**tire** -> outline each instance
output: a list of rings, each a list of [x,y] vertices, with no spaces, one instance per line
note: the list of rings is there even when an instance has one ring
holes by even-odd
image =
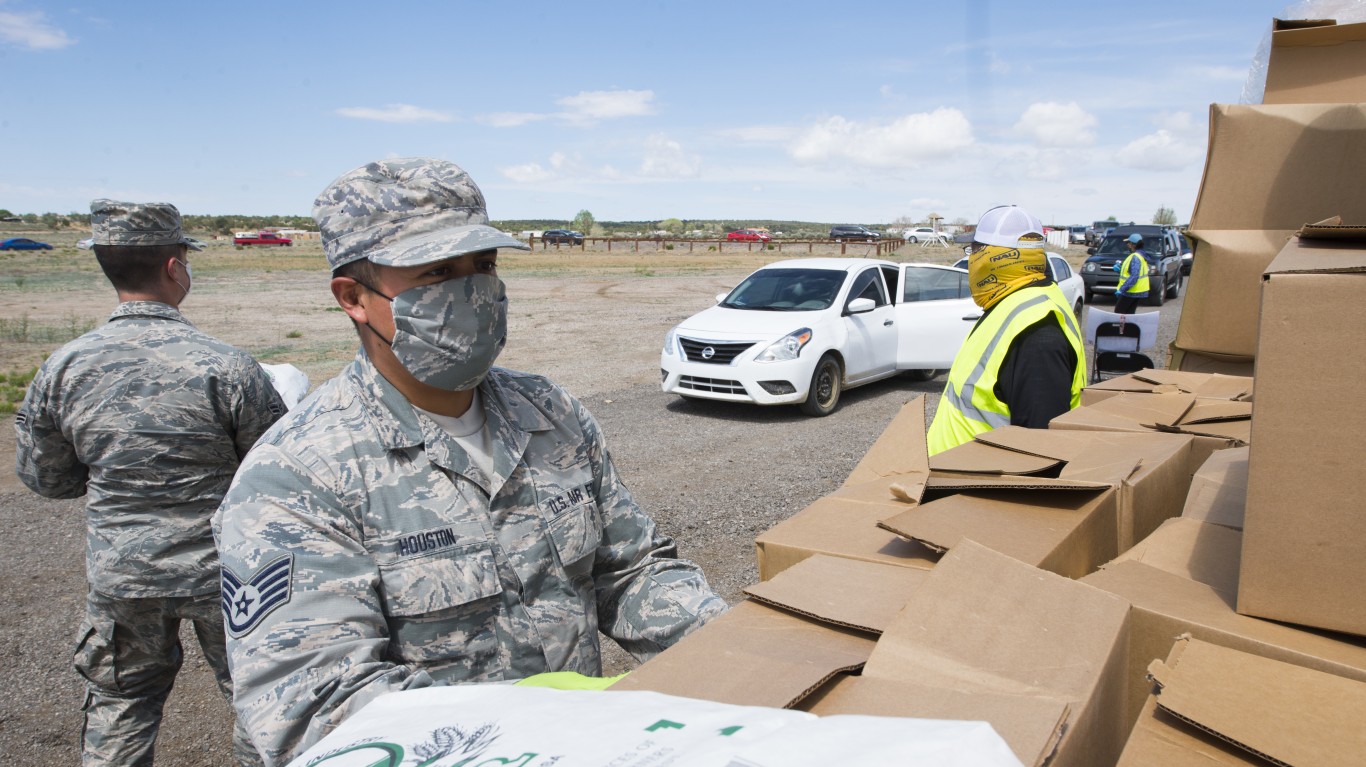
[[[1162,306],[1166,298],[1166,287],[1163,279],[1159,278],[1151,282],[1156,282],[1155,286],[1150,286],[1146,302],[1149,306]]]
[[[917,237],[911,236],[913,237],[907,238],[906,242],[912,244],[918,244],[919,241]]]
[[[1080,326],[1083,316],[1083,301],[1079,298],[1074,307],[1074,316]]]
[[[938,371],[933,369],[911,369],[904,372],[904,376],[909,380],[916,382],[927,382],[934,378]]]
[[[1167,298],[1175,299],[1179,297],[1181,287],[1182,277],[1178,269],[1175,279],[1172,283],[1171,287],[1167,294]]]
[[[802,412],[812,417],[823,417],[833,412],[837,408],[842,390],[842,372],[838,360],[831,354],[827,353],[821,357],[813,373],[807,399],[799,406]]]

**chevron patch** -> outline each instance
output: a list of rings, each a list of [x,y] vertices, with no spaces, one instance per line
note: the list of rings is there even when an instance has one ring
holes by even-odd
[[[266,615],[289,600],[291,595],[293,554],[287,554],[268,563],[246,578],[238,576],[232,569],[225,565],[221,568],[221,598],[227,632],[234,637],[243,636],[255,628]]]

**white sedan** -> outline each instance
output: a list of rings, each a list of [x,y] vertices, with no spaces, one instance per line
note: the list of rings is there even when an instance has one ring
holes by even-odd
[[[820,417],[836,410],[842,390],[909,371],[923,381],[948,367],[982,311],[971,299],[965,269],[939,265],[898,263],[869,259],[810,258],[777,262],[752,273],[729,293],[717,297],[718,304],[690,317],[667,333],[661,356],[662,391],[689,397],[769,405],[798,404],[805,413]]]
[[[1061,289],[1068,302],[1073,308],[1074,314],[1080,324],[1084,302],[1085,283],[1083,279],[1061,255],[1051,252],[1047,253],[1051,276]],[[968,257],[963,257],[953,265],[958,268],[967,269]]]
[[[904,230],[902,237],[907,243],[913,243],[937,241],[947,245],[951,243],[951,236],[945,232],[937,232],[928,226]]]

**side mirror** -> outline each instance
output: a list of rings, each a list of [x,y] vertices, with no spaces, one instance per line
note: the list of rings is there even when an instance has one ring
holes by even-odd
[[[847,314],[856,314],[869,312],[876,308],[876,304],[872,299],[866,298],[856,298],[849,302],[846,311]]]
[[[1088,255],[1094,255],[1097,251],[1097,246],[1089,246],[1087,250]]]
[[[729,294],[727,293],[720,293],[715,296],[715,301],[718,305],[723,302]]]

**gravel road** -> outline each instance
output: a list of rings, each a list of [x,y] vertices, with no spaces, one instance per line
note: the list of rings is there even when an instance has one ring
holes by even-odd
[[[640,505],[678,542],[682,554],[699,562],[716,590],[732,603],[741,599],[741,588],[757,580],[752,541],[755,536],[838,486],[906,400],[928,393],[931,413],[944,379],[918,384],[900,376],[846,392],[840,410],[822,420],[804,417],[793,408],[765,408],[687,400],[665,395],[658,388],[658,350],[665,331],[737,282],[743,271],[681,276],[609,278],[587,275],[536,277],[505,274],[511,299],[510,344],[499,364],[548,374],[582,399],[602,423],[617,467]],[[48,501],[27,492],[6,468],[0,479],[0,644],[5,694],[0,700],[0,749],[16,761],[34,765],[76,765],[83,689],[69,663],[84,594],[82,501]],[[189,767],[229,765],[230,709],[219,695],[190,635],[185,633],[186,663],[168,706],[159,745],[160,763]],[[241,296],[199,284],[184,310],[205,331],[250,349],[262,333],[284,334],[241,321],[231,307]],[[1164,306],[1160,350],[1173,339],[1183,297]],[[271,289],[317,293],[325,290],[314,277],[272,281]],[[344,342],[350,330],[336,313],[312,319]],[[336,371],[336,362],[301,364],[317,384]],[[13,439],[0,438],[0,464],[13,466]],[[608,654],[610,670],[630,668],[630,660],[617,651]],[[102,293],[90,297],[101,313],[113,307],[113,297]],[[256,299],[272,308],[283,305],[267,294]]]

